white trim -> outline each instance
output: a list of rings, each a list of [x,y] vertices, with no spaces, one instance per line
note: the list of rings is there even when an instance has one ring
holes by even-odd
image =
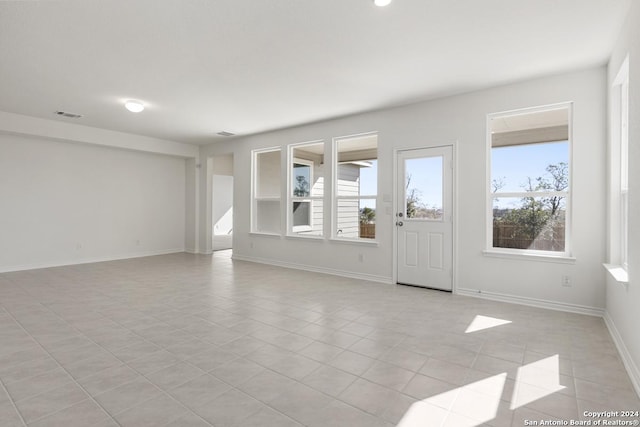
[[[377,221],[378,217],[380,204],[378,202],[380,184],[379,161],[379,157],[378,153],[380,136],[378,131],[371,131],[350,135],[333,137],[331,143],[330,149],[331,157],[331,164],[330,207],[331,211],[330,216],[330,232],[327,238],[332,241],[347,242],[355,241],[370,244],[373,242],[377,245],[378,241],[376,236],[373,240],[359,237],[350,239],[338,237],[338,209],[339,201],[344,200],[375,200]],[[376,194],[375,195],[341,196],[338,193],[339,169],[339,143],[342,141],[371,136],[376,136],[376,159],[368,159],[377,161],[376,179]],[[360,225],[358,219],[358,227]]]
[[[382,276],[348,271],[308,265],[281,261],[257,257],[233,254],[232,259],[234,260],[252,262],[299,270],[327,274],[337,276],[350,278],[380,283],[389,285],[393,283],[391,277]]]
[[[508,303],[518,304],[528,306],[566,312],[582,314],[600,317],[604,316],[604,309],[600,308],[560,302],[512,295],[484,291],[478,289],[458,288],[454,293],[459,295],[479,298]]]
[[[323,196],[312,196],[313,191],[315,167],[315,162],[312,160],[304,159],[294,156],[294,149],[312,145],[322,145],[323,152],[322,156],[324,157],[326,150],[326,145],[324,139],[311,141],[287,144],[287,160],[285,168],[287,176],[286,186],[285,211],[285,231],[284,235],[288,237],[297,236],[299,232],[303,232],[313,230],[313,205],[315,200],[324,202],[326,190],[323,186]],[[294,196],[293,193],[294,188],[293,184],[295,172],[294,164],[301,164],[309,167],[309,196]],[[294,202],[309,203],[309,225],[294,226],[294,217],[292,208]],[[314,235],[316,237],[324,238],[324,225],[320,236]],[[325,208],[323,202],[323,219]],[[323,175],[327,175],[325,170]]]
[[[525,191],[521,192],[505,192],[491,193],[493,198],[532,198],[551,197],[555,196],[566,197],[569,195],[569,191]]]
[[[484,256],[490,257],[510,259],[516,259],[530,261],[537,261],[558,263],[571,264],[575,264],[577,258],[573,257],[569,257],[562,255],[562,253],[558,252],[558,256],[553,255],[553,252],[537,251],[532,251],[517,249],[510,250],[502,248],[494,248],[482,251]]]
[[[257,175],[258,161],[258,155],[274,152],[280,152],[280,171],[282,171],[282,155],[283,149],[279,146],[269,147],[251,150],[251,179],[250,183],[251,185],[249,197],[250,197],[250,234],[263,234],[257,230],[257,207],[258,201],[278,201],[282,211],[282,185],[280,185],[280,197],[273,196],[263,197],[259,197],[256,195],[258,174]],[[282,221],[281,223],[281,229],[282,231]],[[279,232],[279,236],[283,231]]]
[[[316,235],[312,234],[293,234],[284,236],[285,241],[286,240],[298,240],[313,241],[324,242],[325,240],[323,236]]]
[[[625,271],[628,267],[628,180],[629,158],[629,55],[628,52],[610,88],[610,123],[609,158],[609,217],[608,260],[613,263],[621,264]]]
[[[627,285],[629,282],[628,271],[622,265],[608,264],[603,264],[604,267],[611,276],[615,281],[621,284]]]
[[[398,161],[402,152],[418,150],[444,148],[451,148],[451,161],[450,166],[452,170],[451,180],[452,178],[451,188],[452,194],[451,201],[452,245],[451,292],[455,293],[457,288],[458,266],[458,202],[458,165],[459,161],[458,156],[458,139],[448,143],[438,144],[431,146],[397,148],[393,150],[393,160],[392,169],[393,173],[392,184],[392,212],[390,225],[392,229],[392,282],[398,284],[398,261],[397,257],[398,249],[398,228],[395,224],[397,220],[397,211],[399,207],[400,195],[404,199],[405,195],[398,194]]]
[[[284,237],[282,235],[277,233],[259,232],[251,231],[253,232],[249,232],[249,235],[252,236],[263,237],[272,238],[276,238],[280,239]]]
[[[634,361],[626,346],[622,337],[616,327],[615,324],[608,311],[605,311],[603,317],[608,330],[618,351],[635,390],[640,398],[640,370]]]
[[[0,266],[0,273],[48,268],[57,267],[76,265],[95,263],[128,259],[162,255],[178,253],[192,253],[197,254],[198,252],[191,249],[188,250],[184,248],[174,248],[174,249],[140,252],[136,252],[128,254],[115,255],[109,256],[89,258],[80,259],[72,261],[48,262],[7,266]]]
[[[539,260],[535,253],[530,255],[530,252],[523,252],[519,249],[499,248],[493,248],[493,198],[513,196],[511,197],[521,197],[521,193],[528,197],[544,197],[548,195],[562,195],[566,196],[565,209],[565,249],[559,256],[567,260],[574,260],[572,247],[573,181],[573,100],[559,103],[492,113],[486,115],[486,172],[485,182],[486,188],[485,249],[485,255],[497,249],[501,249],[509,253],[513,253],[518,258],[533,256],[532,260]],[[497,117],[507,117],[527,114],[544,111],[557,110],[567,108],[568,124],[568,136],[567,140],[569,153],[568,175],[569,185],[567,192],[529,192],[525,193],[515,192],[493,193],[491,189],[492,175],[492,144],[491,121]]]
[[[332,243],[346,244],[350,244],[363,246],[367,246],[378,247],[380,242],[374,239],[356,238],[331,238],[327,240]]]

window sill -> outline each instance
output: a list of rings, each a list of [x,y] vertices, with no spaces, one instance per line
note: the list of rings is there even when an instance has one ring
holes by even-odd
[[[484,256],[490,257],[531,261],[542,262],[547,262],[569,264],[574,264],[577,258],[564,255],[549,255],[533,253],[522,253],[506,252],[494,250],[483,250]]]
[[[286,239],[297,240],[303,240],[320,241],[324,241],[324,237],[323,236],[311,235],[298,235],[292,234],[294,235],[286,235],[285,237]]]
[[[331,238],[329,242],[343,244],[348,244],[364,246],[378,247],[379,246],[379,242],[378,241],[367,239],[369,240],[361,239],[347,239]]]
[[[263,237],[274,238],[278,238],[282,237],[281,234],[276,233],[260,232],[250,232],[249,235],[252,236]]]
[[[613,278],[617,282],[625,285],[629,283],[629,278],[628,273],[623,267],[619,265],[609,264],[603,264],[604,267]]]

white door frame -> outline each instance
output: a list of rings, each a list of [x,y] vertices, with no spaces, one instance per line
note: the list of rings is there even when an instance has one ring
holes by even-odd
[[[400,196],[398,193],[398,158],[400,152],[410,150],[427,149],[443,147],[452,147],[452,153],[453,170],[452,177],[452,201],[453,205],[452,224],[452,294],[457,294],[458,247],[457,243],[458,229],[458,190],[457,186],[458,178],[458,158],[457,154],[458,144],[457,140],[450,143],[426,146],[406,147],[393,149],[393,205],[390,225],[393,229],[392,262],[392,276],[393,284],[397,286],[398,280],[398,259],[397,255],[398,245],[398,227],[395,226],[396,219],[396,212]]]

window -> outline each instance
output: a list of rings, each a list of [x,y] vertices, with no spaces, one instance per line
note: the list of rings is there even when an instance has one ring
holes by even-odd
[[[628,127],[629,121],[629,67],[627,55],[613,84],[612,91],[613,97],[611,111],[612,115],[611,180],[612,184],[611,209],[611,263],[622,266],[623,270],[628,270],[628,197],[629,131]]]
[[[629,93],[628,86],[628,76],[620,87],[621,95],[621,124],[620,128],[621,132],[620,142],[621,148],[621,161],[620,165],[621,175],[620,195],[621,201],[621,263],[624,269],[628,270],[628,186],[628,139],[629,135],[628,130]]]
[[[307,232],[311,230],[313,221],[312,214],[312,204],[310,199],[311,193],[311,188],[310,183],[313,182],[313,162],[300,159],[294,159],[292,173],[293,199],[293,215],[292,219],[294,232]]]
[[[376,225],[377,173],[377,134],[368,134],[356,136],[339,138],[335,140],[334,157],[334,185],[335,205],[334,222],[334,238],[343,239],[376,239]]]
[[[253,152],[253,160],[252,169],[253,173],[252,200],[252,232],[271,234],[280,234],[281,230],[281,188],[280,184],[281,178],[281,151],[278,147],[273,149],[257,150]]]
[[[570,175],[570,105],[531,109],[489,116],[490,175],[489,186],[488,246],[493,251],[554,255],[570,255],[569,239]]]
[[[289,176],[288,229],[290,235],[307,236],[323,236],[323,221],[324,211],[323,207],[324,199],[324,142],[314,142],[310,143],[298,144],[290,146],[289,157]]]

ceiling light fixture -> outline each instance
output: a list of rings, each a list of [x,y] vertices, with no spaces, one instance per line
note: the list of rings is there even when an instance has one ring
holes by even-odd
[[[137,101],[130,100],[125,102],[125,108],[131,112],[136,113],[143,111],[145,107],[144,106],[141,102]]]
[[[379,7],[383,7],[388,5],[390,4],[392,0],[374,0],[374,4]]]

